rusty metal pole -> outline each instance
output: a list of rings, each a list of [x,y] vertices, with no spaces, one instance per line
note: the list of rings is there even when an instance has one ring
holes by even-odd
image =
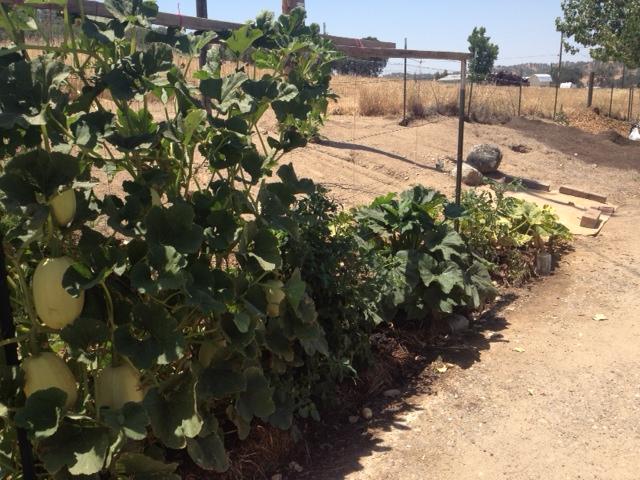
[[[455,200],[457,206],[461,205],[462,168],[463,162],[464,144],[465,100],[466,78],[466,60],[461,60],[461,75],[459,97],[458,134],[457,157],[456,185]],[[459,223],[456,221],[455,225],[457,231],[459,228]]]

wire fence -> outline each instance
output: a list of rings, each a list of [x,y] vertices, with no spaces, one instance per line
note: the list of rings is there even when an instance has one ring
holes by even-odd
[[[508,77],[500,79],[501,85],[486,83],[469,83],[467,87],[465,113],[471,120],[483,122],[501,122],[519,116],[526,116],[562,120],[569,115],[584,111],[586,107],[591,107],[596,114],[628,122],[637,122],[640,118],[640,95],[638,91],[638,72],[626,72],[626,79],[616,74],[616,69],[609,67],[609,75],[598,75],[594,83],[589,104],[589,89],[585,86],[559,89],[554,83],[547,86],[526,85],[519,81],[510,81]],[[330,113],[338,115],[385,116],[402,116],[405,104],[408,118],[424,118],[435,114],[454,115],[458,113],[459,72],[455,64],[430,61],[428,65],[419,60],[408,59],[406,66],[406,101],[404,94],[405,86],[404,61],[387,62],[385,76],[375,77],[337,74],[332,81],[332,86],[340,99],[330,107]],[[458,74],[457,78],[446,74],[450,72]]]

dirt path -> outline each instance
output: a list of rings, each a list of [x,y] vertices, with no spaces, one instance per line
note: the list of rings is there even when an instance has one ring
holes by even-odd
[[[434,384],[434,394],[419,394],[403,399],[402,413],[389,416],[376,411],[372,424],[356,428],[343,443],[330,447],[324,461],[303,473],[303,478],[360,480],[407,479],[459,480],[464,479],[640,479],[640,287],[640,175],[629,161],[640,161],[639,149],[625,150],[611,142],[611,165],[592,165],[588,145],[581,145],[577,156],[557,149],[560,133],[556,132],[546,145],[539,126],[528,137],[525,124],[514,127],[471,126],[471,142],[489,136],[499,143],[528,143],[535,151],[527,160],[508,154],[505,169],[514,173],[542,173],[555,183],[568,182],[601,190],[623,206],[596,238],[577,238],[574,252],[565,257],[555,275],[509,295],[476,325],[476,331],[468,335],[471,350],[479,337],[484,341],[475,362],[460,362],[456,351],[442,357],[455,364]],[[401,184],[411,171],[424,183],[434,184],[443,190],[450,188],[449,180],[424,168],[392,158],[360,158],[359,169],[372,170],[365,190],[357,198]],[[410,159],[400,143],[386,143],[385,151]],[[605,162],[603,137],[593,137],[593,146],[600,149],[593,158]],[[375,177],[394,167],[396,175],[379,184]],[[591,319],[596,313],[604,313],[609,319],[599,322]],[[373,155],[371,150],[354,150],[353,155]],[[431,140],[422,136],[423,145]]]

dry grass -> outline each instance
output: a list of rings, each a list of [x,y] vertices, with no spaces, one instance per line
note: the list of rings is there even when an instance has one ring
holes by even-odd
[[[377,78],[379,79],[336,76],[333,82],[333,89],[340,95],[340,99],[330,107],[330,113],[339,115],[352,114],[367,116],[395,116],[402,115],[403,82],[399,79]],[[407,87],[408,115],[418,118],[434,114],[451,115],[458,112],[458,86],[423,80],[416,81],[410,80]],[[490,85],[474,85],[470,112],[473,120],[484,122],[496,122],[505,121],[518,114],[519,87],[502,87]],[[540,87],[523,87],[520,109],[520,115],[547,118],[553,117],[555,89]],[[587,89],[564,89],[559,91],[557,109],[568,117],[577,112],[585,111]],[[629,89],[614,89],[611,117],[626,120],[629,94]],[[604,115],[609,113],[610,89],[596,89],[594,93],[593,106]],[[640,101],[635,93],[634,118],[640,111]],[[467,91],[467,109],[470,90],[468,86]]]

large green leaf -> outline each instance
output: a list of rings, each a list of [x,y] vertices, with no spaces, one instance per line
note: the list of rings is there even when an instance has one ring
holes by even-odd
[[[181,449],[186,447],[188,438],[195,438],[202,429],[203,422],[198,412],[195,391],[196,384],[190,378],[185,378],[171,390],[162,392],[157,388],[151,389],[144,398],[144,405],[149,415],[153,432],[162,442],[165,446],[175,449]]]
[[[266,420],[271,414],[275,412],[275,405],[273,399],[273,389],[264,375],[261,369],[257,367],[251,367],[246,369],[244,374],[246,381],[247,389],[239,395],[236,405],[237,410],[242,417],[248,422],[255,416]]]
[[[166,208],[156,207],[152,208],[146,218],[147,234],[148,241],[162,245],[168,245],[174,247],[178,252],[187,254],[197,252],[202,242],[203,236],[203,229],[198,225],[193,223],[194,219],[194,212],[192,207],[185,203],[178,203]]]
[[[26,429],[37,439],[51,437],[57,430],[63,416],[67,395],[65,392],[57,388],[48,388],[50,389],[36,391],[27,398],[25,406],[16,413],[14,420],[17,426]]]
[[[178,466],[178,463],[165,463],[159,460],[145,455],[141,453],[126,452],[119,455],[116,461],[116,470],[119,474],[135,480],[180,480],[180,476],[174,473]]]
[[[230,37],[226,39],[225,43],[227,47],[236,57],[240,57],[250,48],[253,43],[264,34],[258,29],[254,28],[249,25],[246,25],[233,31]]]
[[[106,460],[111,442],[108,429],[94,424],[69,422],[64,422],[53,436],[47,438],[37,443],[36,451],[44,466],[50,474],[54,474],[66,467],[71,475],[94,475],[101,471]]]

